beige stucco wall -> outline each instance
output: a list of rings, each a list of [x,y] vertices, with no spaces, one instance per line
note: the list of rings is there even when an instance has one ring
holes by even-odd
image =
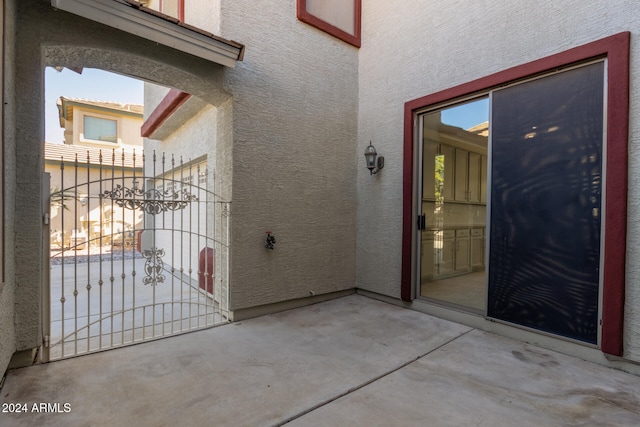
[[[357,274],[359,287],[396,298],[400,297],[402,208],[403,107],[405,102],[521,64],[624,31],[632,31],[631,76],[630,144],[629,229],[628,237],[625,357],[640,362],[640,209],[640,153],[637,149],[640,137],[640,46],[636,40],[640,32],[640,20],[637,10],[637,2],[630,0],[568,0],[561,2],[538,0],[475,2],[460,0],[438,0],[429,2],[372,0],[363,3],[362,48],[360,52],[358,169],[358,241]],[[386,160],[385,170],[372,178],[363,166],[360,156],[370,139]]]
[[[4,103],[4,118],[5,122],[3,127],[4,167],[4,250],[5,260],[4,281],[0,285],[0,372],[4,372],[16,348],[15,329],[14,324],[15,310],[14,306],[16,285],[15,276],[15,261],[13,248],[15,243],[15,202],[16,186],[15,179],[11,179],[16,173],[16,162],[14,161],[16,153],[16,133],[15,126],[10,125],[15,121],[16,105],[16,93],[14,84],[16,76],[14,58],[16,53],[15,34],[16,10],[15,0],[5,0],[4,21],[4,56],[3,65],[4,91],[3,95]]]
[[[249,0],[221,0],[221,36],[240,41],[248,46],[244,59],[235,69],[225,71],[225,88],[233,94],[233,179],[230,308],[234,310],[355,287],[356,197],[355,143],[357,136],[357,49],[297,20],[295,2],[287,0],[260,2]],[[265,231],[272,231],[277,241],[275,250],[264,249]]]

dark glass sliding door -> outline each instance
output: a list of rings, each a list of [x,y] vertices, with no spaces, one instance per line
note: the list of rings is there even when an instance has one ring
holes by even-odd
[[[601,204],[603,151],[604,83],[604,62],[599,62],[492,92],[490,127],[491,138],[490,231],[489,237],[487,313],[490,317],[593,344],[597,344],[600,271]]]

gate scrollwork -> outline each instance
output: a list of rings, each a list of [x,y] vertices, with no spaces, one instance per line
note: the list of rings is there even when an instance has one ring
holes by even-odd
[[[131,188],[119,184],[112,190],[103,191],[101,197],[111,200],[120,207],[132,210],[139,209],[143,210],[146,214],[156,215],[168,211],[175,211],[183,209],[191,203],[198,200],[197,196],[190,193],[186,188],[176,191],[161,191],[154,189],[144,190],[135,186]]]
[[[144,250],[142,254],[146,260],[145,263],[144,268],[146,275],[143,280],[144,285],[150,285],[154,286],[160,283],[164,283],[165,277],[163,273],[164,265],[162,258],[164,257],[165,253],[164,249],[158,249],[154,247],[149,250]]]

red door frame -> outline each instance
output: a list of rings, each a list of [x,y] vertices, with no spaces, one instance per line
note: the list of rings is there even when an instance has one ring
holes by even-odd
[[[604,353],[621,356],[623,351],[624,301],[627,209],[627,182],[629,111],[629,82],[630,32],[623,32],[544,58],[508,69],[473,81],[410,101],[405,104],[404,121],[402,268],[401,287],[401,298],[405,301],[412,301],[414,293],[412,278],[414,265],[412,257],[415,230],[414,193],[414,118],[418,110],[444,102],[479,92],[483,92],[502,85],[572,64],[598,58],[607,58],[607,119],[606,201],[605,226],[601,348]]]

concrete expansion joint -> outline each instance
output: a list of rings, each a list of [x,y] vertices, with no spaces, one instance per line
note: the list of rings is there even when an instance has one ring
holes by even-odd
[[[274,427],[279,427],[287,424],[339,399],[355,392],[394,373],[410,365],[423,358],[457,340],[463,337],[476,329],[472,328],[464,332],[445,341],[445,342],[423,354],[416,357],[388,371],[346,391],[309,408],[274,425]]]

